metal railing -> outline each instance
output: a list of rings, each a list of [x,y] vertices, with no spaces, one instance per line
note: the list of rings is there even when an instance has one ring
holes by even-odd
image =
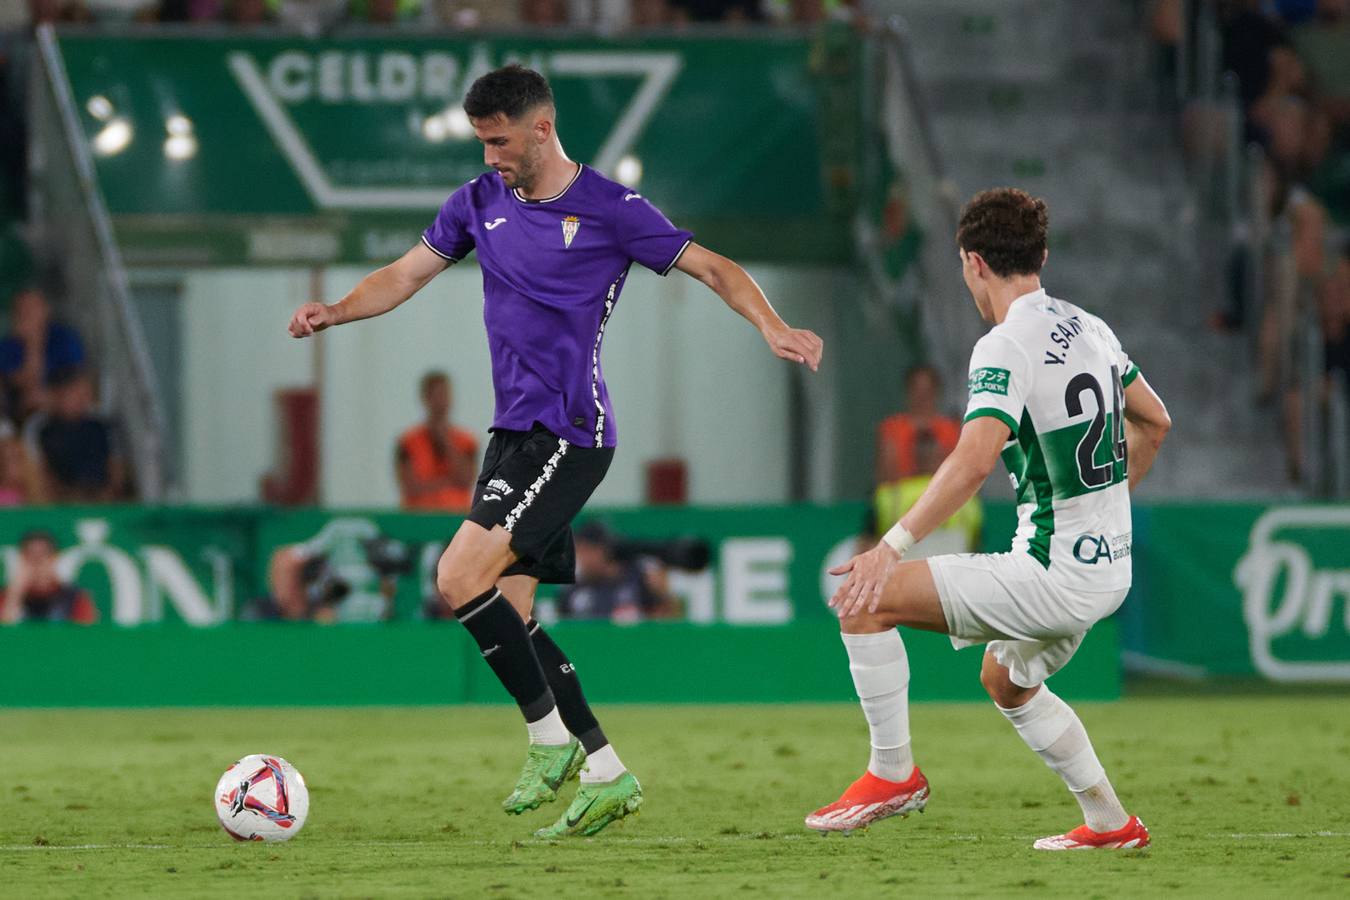
[[[96,351],[102,406],[121,422],[138,498],[152,503],[163,499],[166,485],[163,436],[166,421],[140,322],[132,303],[128,281],[54,34],[49,25],[37,30],[37,46],[30,83],[30,193],[38,254],[58,276],[62,296],[58,306],[91,341]]]
[[[864,263],[875,307],[913,303],[919,314],[928,361],[938,368],[947,384],[964,384],[969,350],[982,333],[962,280],[954,242],[960,207],[959,193],[947,172],[935,136],[928,100],[915,70],[910,34],[902,18],[893,17],[874,31],[874,51],[868,89],[875,133],[881,135],[881,150],[892,167],[903,174],[907,184],[911,212],[922,234],[918,263],[920,285],[913,294],[900,294],[884,277],[880,231],[861,208],[855,223],[855,235]]]

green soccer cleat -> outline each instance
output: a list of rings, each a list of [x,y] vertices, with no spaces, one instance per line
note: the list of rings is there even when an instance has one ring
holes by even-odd
[[[561,745],[530,744],[524,767],[512,792],[502,803],[502,808],[507,814],[518,815],[555,800],[558,788],[567,781],[577,776],[585,760],[586,755],[577,738],[572,738],[567,744]]]
[[[563,816],[552,826],[535,831],[535,836],[541,838],[557,838],[576,835],[589,836],[596,834],[610,824],[636,812],[643,801],[642,789],[636,778],[628,771],[609,783],[582,783],[575,798]]]

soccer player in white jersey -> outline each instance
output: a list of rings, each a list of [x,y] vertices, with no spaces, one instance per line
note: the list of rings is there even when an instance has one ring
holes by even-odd
[[[1122,807],[1076,713],[1043,683],[1070,660],[1091,625],[1118,609],[1131,584],[1130,491],[1147,472],[1171,423],[1165,408],[1104,321],[1075,306],[1047,295],[1038,278],[1046,255],[1046,204],[1020,190],[1004,188],[979,193],[962,211],[957,236],[964,278],[982,317],[995,326],[974,346],[969,369],[969,404],[959,441],[925,492],[876,547],[832,571],[848,576],[829,603],[837,609],[855,686],[869,724],[872,750],[867,771],[839,799],[806,817],[807,827],[822,831],[850,831],[883,818],[924,809],[930,785],[912,760],[908,719],[909,666],[898,625],[949,634],[955,647],[986,643],[980,680],[1001,712],[1033,751],[1060,776],[1083,810],[1084,825],[1033,844],[1043,850],[1143,847],[1150,841],[1146,827]],[[1017,494],[1019,521],[1010,553],[945,556],[902,563],[904,552],[944,522],[977,491],[1002,455]]]

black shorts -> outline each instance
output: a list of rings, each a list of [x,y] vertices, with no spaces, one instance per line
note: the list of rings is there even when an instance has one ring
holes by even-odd
[[[608,471],[615,449],[584,447],[570,443],[539,424],[530,431],[493,430],[475,490],[473,504],[467,518],[488,530],[500,524],[511,534],[511,547],[520,559],[505,570],[504,575],[528,575],[544,583],[573,583],[575,579],[575,552],[570,525]]]

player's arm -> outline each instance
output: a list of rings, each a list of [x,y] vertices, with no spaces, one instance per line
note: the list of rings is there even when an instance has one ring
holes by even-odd
[[[922,495],[900,519],[900,525],[906,529],[917,543],[952,517],[973,497],[996,466],[1003,448],[1011,436],[1009,427],[997,417],[979,416],[966,423],[963,427],[956,446],[940,466]]]
[[[988,416],[978,416],[964,424],[956,447],[941,465],[920,497],[895,527],[876,546],[839,567],[830,570],[832,574],[849,576],[832,597],[829,604],[843,617],[867,610],[875,611],[888,575],[900,561],[903,551],[892,546],[894,534],[907,532],[906,544],[917,543],[949,519],[973,497],[996,465],[1003,447],[1010,437],[1010,429],[1001,419]]]
[[[676,263],[676,268],[708,286],[732,309],[756,327],[778,357],[806,365],[813,371],[817,370],[823,350],[823,341],[810,330],[790,328],[775,311],[760,288],[743,268],[733,261],[695,243],[690,243]]]
[[[288,325],[292,337],[300,338],[312,335],[331,326],[373,317],[387,313],[411,297],[451,263],[420,242],[400,259],[367,275],[340,301],[331,305],[315,302],[307,303],[298,308]]]
[[[1171,426],[1171,419],[1163,403],[1142,375],[1137,375],[1124,391],[1125,405],[1125,431],[1127,446],[1130,490],[1134,489],[1151,468],[1157,453]]]

